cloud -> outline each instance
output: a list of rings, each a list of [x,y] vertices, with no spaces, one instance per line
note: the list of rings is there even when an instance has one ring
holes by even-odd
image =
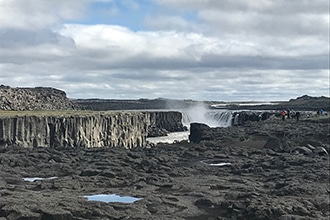
[[[285,100],[306,94],[315,95],[329,95],[329,13],[327,0],[304,1],[264,0],[254,1],[170,0],[119,1],[111,0],[88,0],[44,1],[40,0],[12,1],[0,0],[0,83],[12,86],[51,86],[65,90],[71,98],[155,98],[159,97],[187,99],[212,100]],[[117,7],[119,13],[108,15],[110,20],[134,11],[134,17],[144,18],[145,28],[136,30],[137,24],[133,27],[113,24],[110,21],[83,23],[96,5],[101,6]],[[144,11],[146,6],[141,4],[151,3],[151,9]]]
[[[327,1],[321,0],[308,0],[304,1],[296,0],[289,1],[281,0],[258,0],[254,1],[236,0],[237,1],[225,0],[220,1],[216,0],[183,0],[179,1],[173,0],[152,0],[155,2],[163,6],[167,7],[171,7],[172,9],[189,10],[196,10],[217,9],[220,11],[228,11],[232,12],[243,11],[260,12],[280,14],[286,13],[285,14],[305,12],[314,13],[327,13],[329,4]]]
[[[163,15],[158,15],[154,16],[151,16],[145,19],[145,25],[154,30],[174,30],[180,32],[186,32],[195,29],[195,27],[188,22],[185,18],[179,16]]]
[[[306,50],[306,48],[288,52],[288,47],[298,47],[299,41],[294,45],[284,45],[273,48],[277,45],[268,45],[272,48],[270,50],[266,45],[260,45],[250,42],[238,41],[205,36],[201,34],[191,33],[157,31],[159,32],[134,32],[126,28],[117,26],[101,25],[88,26],[84,25],[66,25],[64,29],[60,30],[60,34],[68,38],[72,38],[76,44],[77,50],[76,59],[82,58],[87,68],[100,69],[123,68],[173,69],[194,68],[236,68],[275,69],[323,69],[327,68],[328,62],[328,55],[324,51],[324,47],[316,48],[313,50]]]
[[[11,28],[2,28],[0,31],[0,48],[13,48],[28,47],[32,47],[44,44],[48,44],[67,45],[73,43],[72,38],[67,38],[63,36],[48,29],[36,30],[19,29]]]
[[[10,27],[26,29],[39,28],[44,28],[57,23],[64,20],[76,18],[82,16],[87,0],[76,1],[74,0],[49,0],[45,1],[41,0],[23,0],[25,1],[17,0],[0,0],[0,27]]]

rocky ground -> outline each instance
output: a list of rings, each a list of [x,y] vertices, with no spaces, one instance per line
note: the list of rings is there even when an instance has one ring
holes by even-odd
[[[291,119],[283,121],[278,118],[271,118],[265,121],[247,123],[243,126],[216,129],[207,135],[202,135],[197,143],[184,142],[172,144],[162,144],[149,148],[135,148],[131,149],[115,148],[96,148],[92,149],[70,148],[55,149],[47,148],[22,148],[13,146],[0,148],[0,220],[17,220],[116,219],[242,219],[280,219],[284,220],[303,219],[321,219],[328,220],[330,215],[329,204],[330,187],[329,182],[329,117],[298,121]],[[89,201],[83,196],[94,194],[116,194],[124,196],[135,196],[143,199],[130,204]],[[51,178],[32,182],[23,181],[27,177],[36,177]]]

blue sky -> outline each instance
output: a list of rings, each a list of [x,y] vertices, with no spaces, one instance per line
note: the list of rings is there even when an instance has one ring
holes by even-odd
[[[72,23],[80,23],[93,25],[94,24],[99,24],[118,25],[127,27],[132,30],[136,31],[144,29],[144,20],[147,16],[152,14],[157,9],[153,1],[146,0],[142,0],[137,3],[132,1],[121,1],[99,2],[91,2],[87,10],[87,12],[82,19],[72,20],[73,21],[68,20],[67,22]]]
[[[329,0],[288,1],[280,0],[233,1],[229,0],[85,0],[0,0],[0,84],[18,87],[48,86],[64,90],[70,98],[116,98],[121,99],[160,98],[230,101],[249,100],[269,101],[274,100],[286,100],[307,94],[313,96],[329,96]]]
[[[127,27],[133,31],[148,30],[152,28],[145,24],[147,19],[151,19],[161,14],[174,16],[181,17],[189,22],[198,22],[198,19],[196,15],[196,11],[191,9],[185,10],[181,10],[178,8],[167,8],[159,4],[155,1],[151,0],[141,0],[137,1],[131,0],[114,0],[110,1],[100,1],[90,2],[87,10],[83,17],[77,19],[65,21],[69,23],[86,24],[93,25],[97,24],[118,25]]]

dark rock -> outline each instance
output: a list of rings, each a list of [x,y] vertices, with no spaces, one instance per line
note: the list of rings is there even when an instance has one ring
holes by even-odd
[[[270,137],[267,141],[265,145],[264,146],[265,149],[270,149],[276,152],[282,152],[283,150],[283,146],[282,141],[278,138],[274,137]]]
[[[0,146],[0,220],[17,219],[72,219],[76,220],[121,219],[252,219],[309,219],[313,220],[328,219],[330,214],[329,205],[329,158],[319,153],[329,151],[329,123],[301,120],[298,124],[293,120],[284,122],[277,118],[272,117],[264,121],[247,122],[243,125],[224,128],[212,128],[199,124],[194,125],[197,135],[190,138],[199,142],[154,145],[151,149],[141,147],[126,149],[121,147],[103,148],[24,148],[16,146]],[[116,202],[108,203],[97,201],[89,201],[83,196],[97,194],[115,194],[123,196],[134,196],[142,199],[130,204]],[[23,181],[23,177],[58,177],[32,182]],[[209,166],[200,161],[213,163],[228,162],[231,166]],[[295,153],[296,146],[303,146],[302,153]]]
[[[233,115],[232,121],[232,125],[236,126],[239,125],[243,125],[247,122],[251,122],[262,121],[267,120],[272,115],[273,115],[272,113],[265,111],[261,112],[253,111],[243,111],[239,112],[234,112]]]
[[[0,146],[18,145],[25,147],[113,147],[118,146],[127,148],[140,147],[145,147],[147,143],[146,136],[160,136],[165,135],[170,132],[187,130],[182,124],[182,113],[170,111],[168,112],[109,112],[105,113],[93,112],[77,114],[74,111],[63,116],[60,112],[46,112],[45,115],[36,116],[26,112],[20,112],[19,115],[8,115],[0,116],[0,131],[1,137]],[[61,162],[61,158],[53,155],[48,161]],[[10,165],[16,166],[18,162],[16,161]]]
[[[212,201],[208,199],[198,199],[195,203],[195,205],[201,208],[210,208],[214,207],[214,205]]]
[[[57,89],[46,87],[24,88],[12,88],[5,86],[2,87],[0,87],[0,110],[13,110],[17,111],[24,110],[69,110],[78,109],[77,105],[66,97],[66,92]]]
[[[80,176],[95,176],[101,173],[101,171],[99,170],[92,169],[89,169],[81,171]]]
[[[191,123],[190,126],[190,130],[189,141],[193,143],[199,143],[202,139],[202,138],[205,134],[210,128],[208,125],[200,123]]]
[[[165,129],[159,128],[155,126],[151,126],[149,127],[148,128],[148,137],[154,137],[167,136],[169,132]]]
[[[315,149],[314,152],[321,156],[328,156],[329,154],[327,150],[323,147],[319,147]]]

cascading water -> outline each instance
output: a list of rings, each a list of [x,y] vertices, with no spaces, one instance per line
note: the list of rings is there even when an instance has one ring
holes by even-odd
[[[208,113],[210,114],[210,116],[218,122],[217,127],[227,127],[231,126],[232,122],[232,118],[233,116],[231,111],[212,111]]]
[[[198,123],[202,123],[206,124],[211,127],[226,127],[231,126],[232,122],[232,113],[231,111],[221,110],[209,110],[201,108],[195,108],[191,109],[182,111],[182,117],[183,117],[182,121],[183,125],[187,126],[189,129],[191,123],[197,122]]]
[[[190,123],[194,123],[194,122],[206,124],[211,127],[227,127],[231,126],[233,117],[231,111],[223,110],[212,110],[208,109],[203,106],[196,106],[189,109],[179,110],[182,114],[182,124],[189,129],[190,127]],[[167,136],[161,137],[148,138],[147,140],[152,143],[157,143],[161,142],[166,143],[172,143],[176,141],[188,140],[189,131],[185,132],[177,132],[171,133]]]

